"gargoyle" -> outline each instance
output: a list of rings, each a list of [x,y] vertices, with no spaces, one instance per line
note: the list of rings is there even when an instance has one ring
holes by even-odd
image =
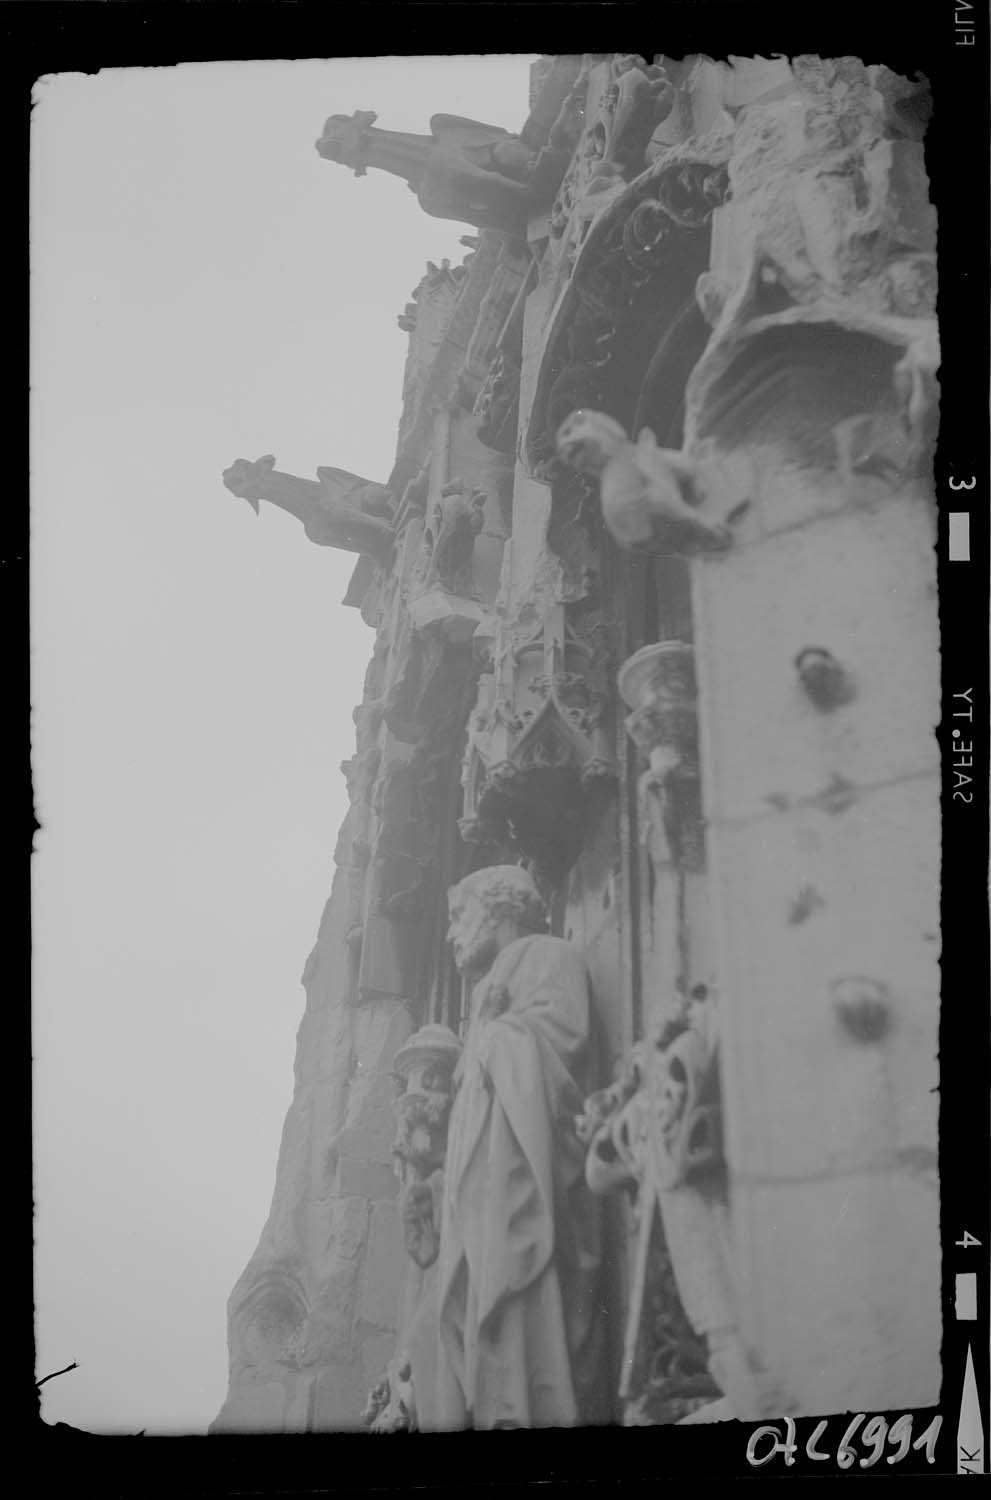
[[[329,117],[316,147],[322,158],[351,167],[357,176],[364,176],[369,166],[403,177],[427,214],[469,223],[480,227],[522,233],[529,215],[539,206],[539,195],[528,182],[535,155],[518,137],[500,128],[458,116],[439,114],[430,118],[430,136],[375,128],[376,113],[358,110],[351,116],[336,114]]]
[[[274,455],[264,455],[254,462],[239,457],[223,474],[224,485],[235,495],[246,500],[258,514],[260,500],[264,499],[296,516],[302,523],[307,537],[314,543],[369,555],[384,564],[391,554],[394,532],[389,520],[391,496],[388,490],[346,470],[328,467],[318,468],[316,482],[276,470]]]
[[[582,473],[599,475],[603,519],[618,544],[625,548],[658,540],[671,549],[690,551],[728,546],[730,535],[726,527],[704,519],[695,508],[702,497],[695,465],[681,452],[660,448],[652,432],[644,428],[635,444],[616,420],[601,412],[579,409],[566,418],[557,432],[557,451],[565,463]]]

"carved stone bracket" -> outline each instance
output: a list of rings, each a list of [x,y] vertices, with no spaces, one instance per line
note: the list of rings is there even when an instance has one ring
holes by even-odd
[[[452,594],[441,587],[435,586],[417,595],[409,602],[409,614],[411,622],[418,631],[424,632],[432,629],[440,631],[447,640],[456,644],[471,641],[483,620],[484,612],[480,604],[474,600]]]
[[[392,1066],[400,1093],[396,1103],[397,1133],[393,1150],[401,1179],[404,1246],[409,1256],[424,1270],[438,1258],[439,1242],[441,1172],[446,1152],[447,1127],[453,1095],[452,1075],[462,1048],[457,1036],[444,1025],[430,1024],[413,1035],[398,1052]]]
[[[507,843],[525,853],[552,884],[559,881],[578,855],[591,801],[614,781],[615,761],[606,714],[607,702],[602,653],[568,626],[564,605],[552,606],[542,623],[503,655],[496,672],[481,679],[478,704],[471,720],[462,780],[465,794],[461,833],[467,842]]]

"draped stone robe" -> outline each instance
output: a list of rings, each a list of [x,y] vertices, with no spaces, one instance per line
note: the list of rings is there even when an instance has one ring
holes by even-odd
[[[572,1124],[593,1082],[589,977],[580,953],[568,943],[553,937],[525,936],[505,947],[474,993],[472,1018],[459,1068],[460,1085],[451,1114],[445,1172],[437,1288],[445,1427],[566,1426],[606,1419],[609,1378],[604,1356],[599,1206],[584,1184],[584,1152]]]

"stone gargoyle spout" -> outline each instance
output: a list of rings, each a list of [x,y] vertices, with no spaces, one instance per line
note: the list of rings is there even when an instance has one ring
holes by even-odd
[[[660,538],[679,551],[718,549],[730,544],[730,533],[724,525],[709,521],[696,509],[700,499],[700,478],[695,466],[685,454],[660,448],[651,430],[644,428],[635,444],[616,420],[603,412],[576,410],[562,424],[556,436],[558,454],[564,463],[580,472],[599,477],[603,519],[619,546],[626,548],[651,543]]]
[[[369,555],[384,564],[391,554],[394,534],[390,519],[391,497],[387,489],[346,470],[329,467],[317,468],[317,480],[306,479],[275,469],[275,456],[269,454],[252,461],[239,457],[223,474],[224,485],[231,493],[247,501],[258,515],[259,503],[263,499],[291,513],[302,522],[307,537],[316,544]]]
[[[357,177],[365,175],[369,166],[403,177],[427,214],[517,234],[524,232],[528,216],[539,208],[547,194],[536,189],[530,178],[537,154],[509,131],[459,116],[437,114],[430,118],[430,135],[376,128],[374,111],[356,111],[351,115],[337,114],[329,116],[315,148],[322,158],[351,168]]]

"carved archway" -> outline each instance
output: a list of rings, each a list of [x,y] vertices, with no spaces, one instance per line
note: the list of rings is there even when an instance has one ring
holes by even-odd
[[[556,428],[569,412],[584,405],[608,412],[630,429],[636,420],[644,379],[660,347],[684,317],[683,337],[705,321],[690,314],[699,276],[709,268],[710,214],[728,193],[728,176],[717,151],[711,159],[687,159],[644,172],[604,210],[586,235],[547,337],[522,449],[531,472],[552,459]]]

